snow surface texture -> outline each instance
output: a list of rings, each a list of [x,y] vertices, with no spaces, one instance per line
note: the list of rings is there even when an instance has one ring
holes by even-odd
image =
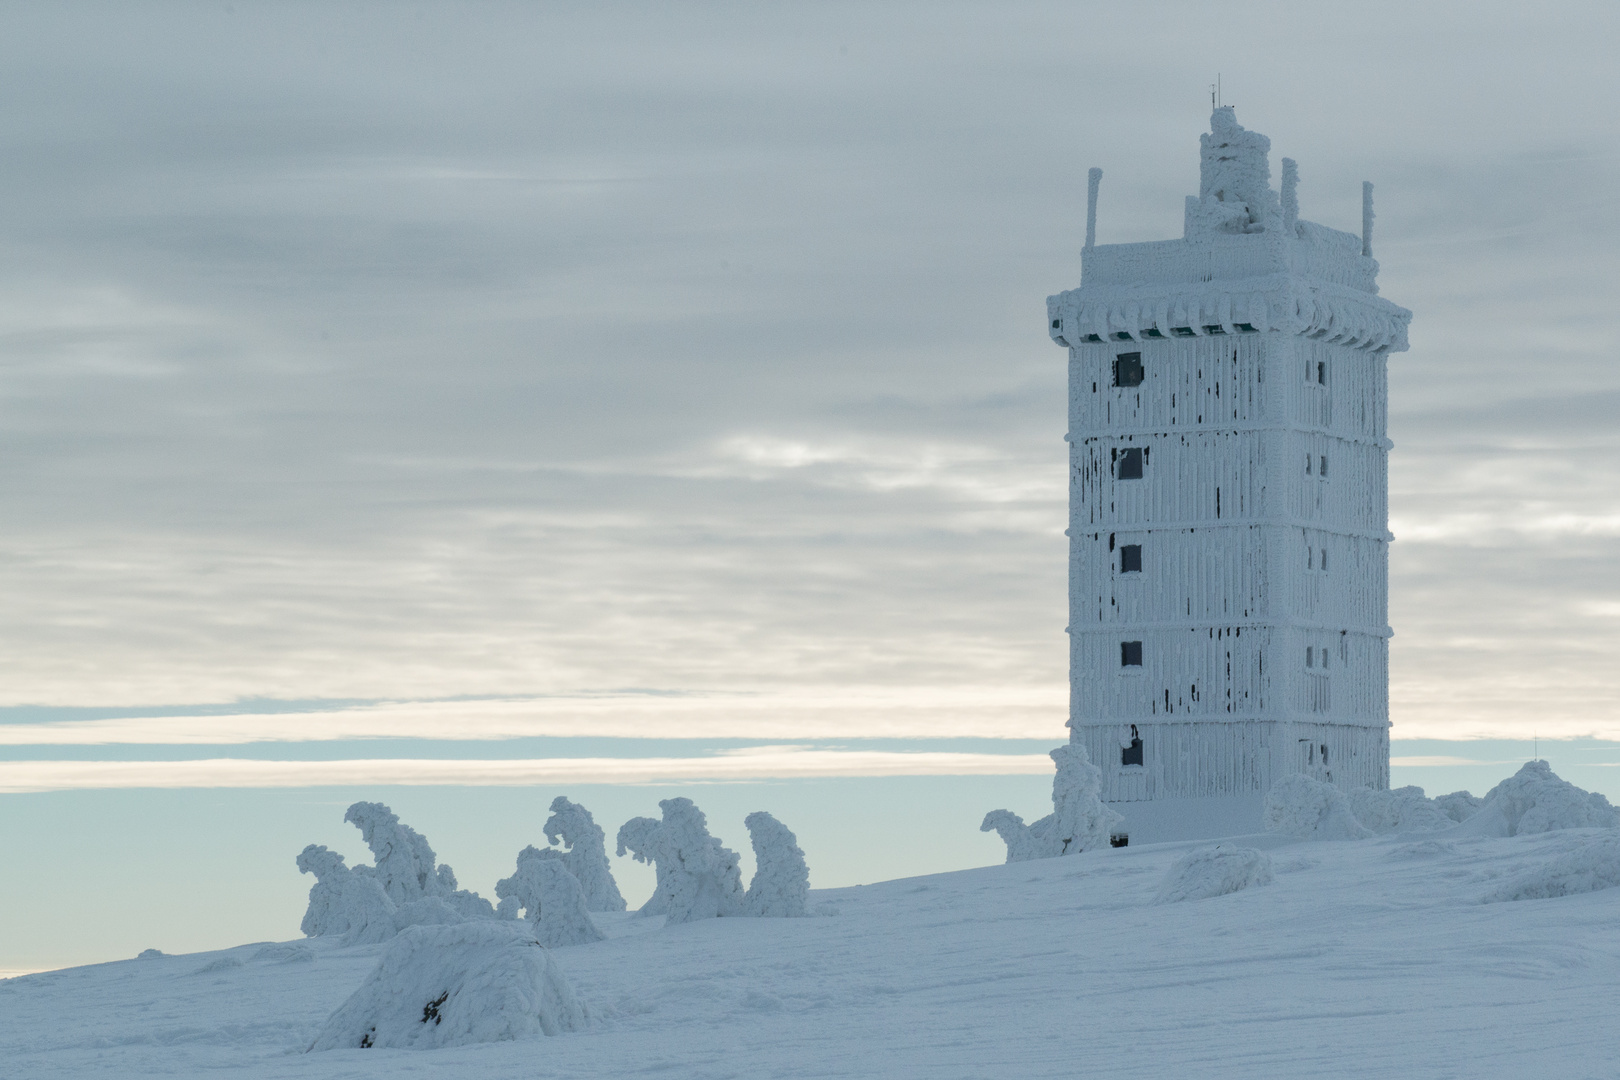
[[[1270,884],[1273,880],[1272,865],[1269,856],[1258,850],[1225,844],[1190,851],[1173,864],[1163,880],[1154,901],[1159,904],[1204,899],[1229,894],[1254,886]]]
[[[1612,1077],[1620,1049],[1614,1006],[1620,998],[1620,887],[1530,902],[1480,904],[1483,893],[1609,832],[1573,831],[1511,837],[1300,843],[1275,834],[1240,842],[1270,854],[1276,881],[1214,900],[1152,905],[1161,882],[1188,845],[1148,845],[810,893],[811,908],[836,903],[839,918],[710,920],[664,933],[655,919],[596,914],[609,940],[552,953],[581,1002],[606,1021],[564,1036],[451,1047],[426,1054],[376,1049],[302,1054],[391,945],[345,947],[334,936],[297,941],[315,952],[315,963],[254,963],[193,975],[219,955],[253,956],[262,942],[219,953],[127,960],[0,981],[0,1073],[8,1080],[157,1077],[257,1080],[521,1080],[788,1076],[928,1080],[1069,1080],[1376,1078]],[[427,987],[406,1018],[418,1028],[426,1004],[448,987]]]
[[[527,921],[535,937],[545,946],[565,946],[602,940],[602,934],[590,919],[582,886],[556,852],[528,846],[518,856],[514,875],[497,882],[495,890],[504,907],[510,899],[524,910]]]
[[[996,831],[1007,846],[1007,863],[1074,854],[1107,846],[1113,833],[1123,824],[1123,818],[1101,802],[1101,771],[1091,764],[1083,745],[1070,743],[1049,752],[1056,766],[1052,798],[1055,812],[1027,826],[1020,816],[1007,810],[995,810],[987,814],[981,825],[981,831]]]
[[[755,858],[756,871],[742,903],[745,915],[763,917],[801,917],[807,914],[807,901],[809,890],[809,874],[803,851],[798,846],[795,834],[766,811],[757,811],[745,817]]]
[[[526,926],[488,920],[477,920],[451,926],[411,928],[394,940],[368,979],[332,1015],[309,1048],[313,1051],[353,1048],[430,1049],[502,1041],[581,1030],[586,1026],[586,1015],[565,976]]]
[[[1553,898],[1613,888],[1620,884],[1620,836],[1606,835],[1591,840],[1517,876],[1487,894],[1485,902],[1495,902]]]
[[[654,897],[643,908],[640,914],[665,914],[667,925],[742,914],[745,894],[742,886],[738,855],[708,833],[705,815],[688,799],[681,797],[660,801],[663,819],[634,818],[619,829],[618,842],[620,853],[630,848],[638,860],[654,862],[657,881]]]
[[[1373,836],[1372,831],[1358,822],[1346,795],[1336,787],[1301,774],[1294,774],[1279,779],[1268,793],[1264,804],[1263,819],[1266,830],[1304,840],[1351,840]]]
[[[596,823],[587,809],[563,796],[557,796],[550,805],[551,816],[545,824],[544,831],[549,843],[566,843],[567,850],[562,857],[563,864],[580,883],[588,910],[603,912],[625,911],[627,905],[618,888],[611,872],[605,845],[605,833]]]
[[[1486,836],[1511,836],[1585,827],[1615,828],[1617,824],[1616,810],[1603,795],[1585,791],[1557,777],[1543,759],[1526,763],[1515,775],[1501,782],[1486,795],[1478,811],[1457,827],[1457,835]]]

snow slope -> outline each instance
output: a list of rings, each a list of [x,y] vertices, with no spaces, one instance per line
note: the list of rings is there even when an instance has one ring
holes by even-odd
[[[301,1054],[329,1016],[367,977],[385,946],[343,946],[333,937],[307,941],[315,959],[257,944],[217,953],[124,961],[0,981],[0,1073],[9,1078],[229,1074],[248,1078],[471,1077],[975,1077],[1611,1077],[1620,1072],[1620,887],[1543,899],[1482,903],[1486,896],[1606,847],[1601,830],[1496,838],[1413,835],[1324,843],[1263,836],[1237,840],[1268,855],[1275,880],[1214,898],[1153,905],[1172,865],[1200,844],[1133,847],[811,894],[811,912],[834,905],[837,915],[796,919],[724,918],[664,928],[662,919],[596,914],[609,939],[551,951],[593,1019],[577,1034],[427,1051],[370,1049]]]

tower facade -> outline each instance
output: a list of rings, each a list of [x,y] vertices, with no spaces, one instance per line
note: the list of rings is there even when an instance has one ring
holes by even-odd
[[[1388,664],[1387,355],[1405,349],[1410,312],[1379,297],[1371,248],[1371,186],[1364,185],[1363,235],[1358,236],[1298,219],[1295,163],[1284,158],[1280,194],[1270,186],[1269,139],[1241,127],[1227,106],[1216,110],[1202,144],[1200,194],[1188,198],[1181,240],[1111,245],[1094,244],[1099,170],[1092,170],[1080,288],[1048,298],[1050,335],[1069,352],[1071,737],[1103,772],[1104,796],[1136,842],[1228,835],[1258,830],[1263,795],[1280,775],[1302,771],[1341,786],[1388,787]]]

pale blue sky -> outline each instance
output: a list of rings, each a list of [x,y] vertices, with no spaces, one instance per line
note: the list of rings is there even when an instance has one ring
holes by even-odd
[[[0,795],[12,871],[0,888],[0,968],[32,967],[293,935],[305,889],[291,859],[309,841],[362,852],[341,808],[360,797],[388,800],[485,893],[564,790],[613,828],[678,789],[644,767],[755,780],[695,788],[722,838],[746,848],[741,816],[766,807],[798,830],[822,886],[995,861],[999,846],[974,826],[993,805],[1039,814],[1049,777],[1029,764],[1064,736],[1064,354],[1045,337],[1044,297],[1077,283],[1087,167],[1104,168],[1100,242],[1178,236],[1216,72],[1241,121],[1300,163],[1303,216],[1355,231],[1362,179],[1377,183],[1382,293],[1414,311],[1411,351],[1392,359],[1392,708],[1399,782],[1483,789],[1541,738],[1576,781],[1619,796],[1620,720],[1613,656],[1620,644],[1620,375],[1609,321],[1620,264],[1613,5],[1299,4],[974,5],[88,4],[0,5],[0,779],[67,790]],[[228,782],[248,767],[183,762],[256,761],[255,783],[299,784],[299,761],[372,761],[318,787],[132,788]],[[475,783],[397,788],[399,760],[492,763]],[[488,786],[517,760],[543,779],[528,787]],[[544,779],[577,757],[601,761],[574,783]],[[131,913],[106,918],[108,865]]]

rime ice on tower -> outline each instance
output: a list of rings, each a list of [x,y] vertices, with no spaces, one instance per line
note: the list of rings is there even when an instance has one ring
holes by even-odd
[[[1405,350],[1409,312],[1378,297],[1371,247],[1371,185],[1364,185],[1363,236],[1299,220],[1296,166],[1284,158],[1281,195],[1270,187],[1269,140],[1238,125],[1232,108],[1223,107],[1202,139],[1201,191],[1187,200],[1182,240],[1096,246],[1097,170],[1092,170],[1081,285],[1048,300],[1050,336],[1069,351],[1071,736],[1104,772],[1104,801],[1125,816],[1128,836],[1137,842],[1257,831],[1263,796],[1277,777],[1300,772],[1343,787],[1388,787],[1387,566],[1387,354]]]

